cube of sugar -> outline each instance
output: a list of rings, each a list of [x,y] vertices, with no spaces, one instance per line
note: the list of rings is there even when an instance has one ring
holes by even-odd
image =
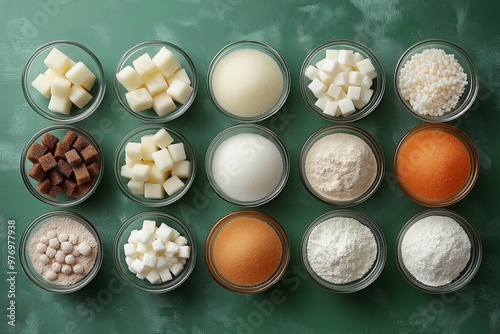
[[[154,268],[156,264],[157,258],[154,254],[149,253],[145,253],[142,259],[144,266],[150,268]]]
[[[187,178],[191,175],[191,171],[192,165],[190,161],[186,160],[182,161],[174,162],[172,170],[172,175],[175,175],[182,179],[183,178]]]
[[[326,86],[327,86],[332,83],[334,79],[334,75],[333,74],[329,74],[325,72],[321,71],[319,71],[318,74],[320,81]]]
[[[125,260],[128,266],[130,266],[132,264],[135,259],[135,257],[131,257],[127,256],[126,255]]]
[[[174,241],[177,245],[182,246],[183,246],[187,245],[188,241],[186,240],[188,239],[183,236],[178,236]]]
[[[146,182],[144,185],[144,196],[145,198],[154,199],[163,199],[165,196],[165,191],[162,185],[163,184]]]
[[[145,245],[147,244],[142,243],[138,241],[137,240],[136,252],[139,253],[143,254],[147,253],[148,249],[149,248]],[[138,232],[139,233],[140,229]]]
[[[326,53],[326,58],[329,59],[338,60],[339,50],[327,49],[325,55]]]
[[[155,163],[157,167],[160,172],[165,172],[171,170],[173,166],[173,161],[168,150],[169,149],[163,148],[165,149],[162,149],[152,153],[152,156]]]
[[[130,234],[128,239],[128,243],[132,243],[137,244],[138,242],[135,238],[135,237],[137,234],[139,230],[135,229],[133,230],[132,230]]]
[[[131,66],[127,66],[122,69],[116,74],[116,78],[120,84],[122,84],[128,92],[129,91],[135,90],[138,88],[143,84],[143,80],[139,73]]]
[[[174,79],[168,88],[166,92],[170,95],[173,100],[182,104],[186,103],[190,96],[193,91],[193,88],[189,85],[182,81],[178,79]]]
[[[183,143],[174,143],[170,145],[167,148],[169,152],[173,162],[175,162],[182,161],[186,159],[186,155],[184,145]]]
[[[363,88],[370,88],[373,84],[372,78],[371,80],[370,77],[366,75],[363,75],[360,85]]]
[[[359,71],[350,71],[348,74],[348,84],[352,86],[359,86],[361,83],[363,76]]]
[[[179,275],[180,273],[184,268],[183,264],[179,263],[176,263],[170,267],[170,269],[171,273],[175,276]]]
[[[347,88],[343,88],[340,92],[339,95],[336,100],[338,102],[340,100],[347,98],[347,95],[345,89]]]
[[[129,142],[128,142],[125,147],[125,153],[128,158],[135,160],[141,160],[142,158],[142,154],[143,152],[141,143]]]
[[[328,101],[323,111],[326,114],[333,116],[340,116],[341,114],[341,112],[337,102],[335,101]]]
[[[320,80],[315,78],[312,81],[308,86],[308,87],[311,91],[316,97],[320,97],[327,89],[327,88]]]
[[[367,75],[372,79],[377,76],[376,75],[375,68],[372,63],[370,59],[367,58],[355,64],[358,70],[358,71],[365,75]]]
[[[160,172],[156,164],[153,164],[150,171],[148,181],[146,182],[153,183],[161,184],[164,182],[165,182],[169,175],[168,176],[168,172]]]
[[[132,168],[132,180],[142,182],[147,182],[149,175],[150,170],[151,168],[149,165],[141,163],[136,163]]]
[[[322,65],[321,71],[332,75],[336,74],[339,69],[340,65],[339,62],[333,59],[326,58]]]
[[[163,116],[172,112],[177,109],[177,107],[174,101],[170,95],[165,91],[165,92],[159,94],[153,97],[153,103],[152,107],[158,116]]]
[[[172,52],[165,47],[162,47],[158,52],[153,58],[152,60],[154,63],[160,70],[165,77],[168,77],[175,73],[175,72],[182,67],[180,63]]]
[[[162,282],[166,282],[171,280],[173,278],[169,269],[167,268],[165,269],[163,269],[159,274]]]
[[[158,148],[154,142],[153,139],[153,135],[145,135],[141,137],[141,145],[142,153],[141,155],[143,160],[148,161],[153,161],[152,154],[154,152],[158,150]]]
[[[171,237],[173,230],[172,228],[164,223],[161,223],[156,232],[156,237],[161,240],[165,243],[169,241]]]
[[[127,186],[132,193],[136,195],[143,195],[144,193],[144,182],[134,181],[135,180],[130,180],[127,184]]]
[[[361,87],[357,86],[348,86],[347,97],[348,99],[353,100],[358,100],[360,97],[361,91]]]
[[[153,137],[153,140],[155,143],[159,148],[165,148],[173,142],[174,140],[167,131],[163,128],[159,130],[158,130]]]
[[[142,227],[143,229],[147,229],[154,233],[156,230],[156,221],[152,220],[145,219],[143,222]]]
[[[328,101],[332,100],[332,99],[329,95],[325,94],[323,94],[316,100],[315,105],[316,106],[322,110],[325,108]]]
[[[48,107],[48,109],[54,112],[59,113],[66,115],[69,115],[72,106],[72,102],[66,97],[61,97],[54,95],[52,95],[49,102]]]
[[[351,99],[347,98],[345,98],[343,99],[338,101],[338,105],[341,111],[343,116],[346,116],[351,114],[356,111],[356,109]]]
[[[58,77],[66,79],[64,75],[65,74],[60,73],[49,67],[44,73],[44,74],[51,82],[54,78]]]
[[[159,274],[159,273],[154,270],[152,270],[146,275],[146,279],[152,284],[158,284],[162,282],[162,280]]]
[[[177,79],[184,82],[189,85],[191,85],[191,81],[187,72],[184,68],[181,68],[173,74],[169,76],[166,78],[167,82],[168,86],[169,85],[176,79]]]
[[[71,83],[70,81],[60,77],[56,77],[51,83],[51,94],[60,97],[67,97],[69,93],[71,87]]]
[[[92,77],[92,73],[93,74],[83,62],[79,61],[73,66],[65,73],[66,78],[70,80],[74,85],[80,86],[83,84]]]
[[[142,229],[137,232],[136,239],[139,243],[146,244],[148,244],[152,239],[154,235],[154,232],[149,229],[142,228]]]
[[[81,86],[73,85],[70,89],[68,97],[72,102],[74,104],[79,108],[81,109],[85,107],[92,99],[92,95],[85,89]]]
[[[40,74],[32,81],[31,85],[46,98],[50,98],[51,96],[51,80],[47,78],[44,74]]]
[[[181,258],[189,258],[190,256],[190,246],[184,245],[179,247],[178,256]]]
[[[153,101],[152,97],[146,88],[140,88],[135,90],[130,91],[125,94],[126,99],[131,110],[136,112],[148,109],[152,107]]]
[[[159,256],[158,258],[157,256],[157,261],[155,267],[156,270],[160,271],[170,266],[168,265],[170,264],[164,256]]]
[[[342,90],[342,88],[341,87],[334,84],[331,84],[328,89],[326,93],[330,96],[335,99],[338,98],[339,95]]]
[[[306,69],[304,73],[307,78],[311,80],[314,80],[315,78],[319,79],[319,73],[318,75],[319,70],[314,66],[313,65],[309,65]]]
[[[354,52],[352,61],[352,65],[353,63],[354,65],[359,62],[365,59],[363,55],[362,55],[358,52]]]
[[[48,67],[53,69],[54,70],[59,73],[65,73],[68,69],[70,65],[70,58],[62,52],[56,48],[53,48],[44,60],[44,64]]]
[[[134,257],[136,253],[136,244],[130,243],[128,243],[124,245],[124,252],[125,256],[130,257]]]
[[[134,274],[138,274],[137,273],[133,267],[132,268],[131,263],[128,267],[128,270]],[[134,261],[136,260],[135,258]]]
[[[155,239],[152,243],[152,249],[156,252],[160,252],[164,250],[165,250],[165,246],[161,240],[159,239]]]
[[[178,237],[180,236],[180,232],[176,231],[178,230],[172,229],[172,231],[171,235],[170,240],[173,241]]]
[[[339,70],[339,72],[349,72],[354,70],[354,68],[352,66],[348,65],[340,65]]]
[[[184,187],[184,182],[177,176],[173,175],[164,182],[163,185],[165,191],[169,196],[173,195],[179,191]]]
[[[91,77],[88,78],[81,86],[88,91],[90,91],[92,88],[96,80],[96,75],[92,73]]]
[[[168,241],[165,246],[165,253],[167,257],[173,257],[177,254],[179,250],[179,246],[175,243],[171,241]]]
[[[338,86],[347,86],[348,84],[348,72],[339,72],[335,77],[333,83]]]
[[[135,259],[133,263],[129,266],[136,272],[134,273],[141,273],[143,272],[145,268],[143,262],[141,260],[137,259]]]
[[[339,50],[338,57],[338,61],[340,64],[347,65],[352,65],[353,57],[353,51],[351,50]]]
[[[146,88],[153,97],[158,94],[166,91],[168,87],[167,83],[164,78],[161,72],[158,72],[148,77],[144,80],[145,86]]]
[[[353,101],[354,104],[356,108],[360,109],[364,107],[365,105],[369,103],[373,94],[373,90],[372,89],[362,88],[361,91],[359,99],[357,101]]]
[[[322,59],[315,64],[316,66],[316,68],[321,69],[323,64],[325,60],[325,58]]]
[[[148,75],[152,75],[158,71],[157,67],[150,57],[149,53],[145,53],[137,58],[138,59],[133,60],[133,65],[135,69],[140,76],[144,78]]]

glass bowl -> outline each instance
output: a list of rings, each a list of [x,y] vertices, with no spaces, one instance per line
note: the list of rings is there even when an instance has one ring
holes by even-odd
[[[179,287],[188,279],[195,267],[197,249],[194,236],[186,224],[177,218],[167,213],[155,211],[146,211],[137,214],[131,217],[122,224],[115,237],[113,247],[114,263],[121,277],[126,283],[139,290],[155,294],[163,293],[171,291]],[[144,220],[151,220],[156,222],[156,227],[163,223],[180,233],[180,235],[187,239],[187,245],[190,246],[190,256],[186,259],[183,270],[176,276],[172,274],[172,279],[162,283],[154,284],[150,283],[147,279],[141,279],[129,270],[129,265],[126,261],[124,246],[128,241],[130,235],[133,230],[141,230]]]
[[[328,125],[319,129],[308,138],[302,147],[299,158],[299,172],[301,180],[306,189],[316,198],[327,204],[344,207],[354,206],[363,202],[373,195],[379,187],[384,177],[385,169],[385,161],[382,149],[374,137],[367,132],[353,125],[346,125],[337,124],[335,125]],[[349,195],[344,191],[339,194],[328,195],[328,191],[319,189],[313,185],[307,176],[307,171],[306,163],[308,155],[310,151],[318,141],[330,135],[336,135],[343,134],[352,135],[362,140],[371,150],[374,156],[376,163],[376,171],[373,181],[369,187],[362,193],[358,190],[359,195],[352,194],[348,197],[344,199],[341,198],[344,194]],[[342,180],[346,179],[350,176],[344,176]],[[366,169],[366,166],[361,167]]]
[[[206,239],[204,256],[206,265],[209,272],[212,277],[219,285],[228,290],[239,293],[246,294],[254,294],[262,292],[268,289],[278,282],[284,275],[290,260],[290,249],[288,236],[285,231],[279,223],[271,217],[266,214],[255,211],[236,211],[225,216],[218,221],[211,229]],[[217,267],[217,261],[214,255],[214,249],[219,235],[223,229],[239,219],[248,219],[257,219],[260,223],[267,224],[274,231],[281,244],[281,256],[274,272],[268,278],[261,282],[253,285],[235,282],[226,278]],[[246,243],[239,243],[233,246],[242,245],[241,249],[234,251],[244,252],[248,251],[247,246],[255,246],[256,238],[250,238],[245,237]],[[250,265],[249,263],[238,260],[238,265]],[[248,245],[250,239],[252,244]]]
[[[324,214],[315,219],[307,228],[303,235],[300,248],[302,264],[309,275],[319,286],[331,291],[341,293],[352,293],[364,289],[376,280],[382,272],[385,265],[387,254],[387,245],[383,233],[377,224],[369,217],[359,212],[347,209],[338,209],[340,210],[331,211]],[[342,284],[335,284],[323,278],[317,274],[311,266],[308,259],[307,248],[310,235],[317,226],[328,220],[336,217],[349,218],[356,220],[361,224],[369,228],[373,234],[377,247],[377,255],[370,269],[360,278],[351,282]]]
[[[135,202],[148,207],[159,207],[171,204],[178,200],[187,193],[194,181],[197,166],[195,153],[189,141],[181,134],[169,126],[155,125],[144,125],[133,130],[126,135],[117,146],[114,157],[114,172],[116,181],[120,189],[124,195]],[[151,198],[147,198],[142,195],[134,194],[128,186],[129,179],[121,175],[122,166],[126,164],[126,147],[129,142],[141,143],[141,137],[149,135],[153,135],[164,128],[172,138],[174,143],[183,143],[187,161],[191,162],[189,177],[185,178],[181,178],[184,184],[177,192],[169,196],[165,192],[165,197],[159,199]]]
[[[325,119],[335,122],[349,122],[356,121],[370,114],[378,105],[382,99],[385,91],[386,80],[383,66],[373,52],[366,46],[358,42],[351,40],[334,40],[318,46],[308,54],[303,63],[300,71],[299,84],[302,97],[311,110]],[[306,75],[306,71],[310,65],[315,66],[320,61],[326,57],[326,50],[349,50],[359,54],[365,58],[370,59],[377,75],[372,81],[371,89],[373,90],[373,94],[366,105],[352,113],[346,116],[334,116],[324,113],[322,109],[316,105],[318,99],[308,87],[312,81]]]
[[[105,75],[101,63],[91,50],[79,43],[71,41],[61,40],[56,40],[43,45],[33,52],[29,58],[23,69],[22,76],[22,89],[25,97],[30,106],[39,114],[49,120],[62,124],[68,124],[80,121],[91,115],[100,105],[105,95],[106,85]],[[49,103],[49,99],[44,96],[30,84],[41,74],[44,74],[48,68],[44,63],[45,59],[54,47],[65,54],[72,60],[76,62],[82,61],[87,67],[96,77],[93,86],[89,92],[93,97],[81,110],[73,104],[68,115],[54,112],[48,109]]]
[[[116,66],[114,74],[114,90],[118,100],[122,107],[126,110],[133,116],[145,122],[153,123],[167,122],[176,119],[185,113],[190,107],[194,101],[198,90],[198,82],[196,69],[194,64],[186,52],[177,46],[171,43],[163,41],[147,41],[136,45],[130,49],[121,57]],[[160,116],[151,108],[137,112],[132,110],[127,101],[125,95],[127,92],[126,88],[116,79],[116,74],[124,68],[128,66],[134,67],[132,62],[147,52],[152,59],[163,47],[170,51],[180,63],[182,69],[184,69],[189,79],[192,90],[191,94],[184,104],[176,102],[176,109],[164,115]]]
[[[396,257],[398,269],[406,280],[413,286],[418,289],[425,292],[435,294],[441,294],[450,293],[458,290],[464,287],[475,275],[479,269],[482,257],[482,246],[480,237],[475,227],[462,216],[455,212],[445,209],[430,209],[414,215],[403,227],[399,233],[396,243]],[[414,277],[405,266],[401,251],[402,243],[406,233],[415,223],[429,216],[441,216],[450,218],[456,221],[463,229],[469,238],[471,245],[471,252],[469,261],[458,277],[448,284],[436,287],[424,284]]]
[[[25,273],[32,282],[41,288],[50,292],[63,294],[74,292],[81,289],[92,281],[97,274],[101,266],[103,259],[103,252],[102,241],[99,235],[91,223],[86,219],[80,215],[72,212],[64,211],[54,211],[44,214],[35,219],[26,229],[22,235],[19,247],[19,251],[20,261]],[[47,224],[55,219],[68,219],[76,222],[76,226],[87,232],[86,237],[95,239],[96,246],[95,261],[91,269],[82,277],[77,282],[65,285],[52,282],[45,278],[38,272],[36,267],[41,264],[34,265],[30,254],[30,244],[33,237],[38,237],[37,233]],[[57,224],[55,230],[61,234],[66,233],[76,233],[74,229],[66,231],[68,224]],[[38,270],[46,270],[43,266]],[[36,248],[32,248],[32,251],[37,252]],[[78,264],[78,256],[76,256],[76,263]],[[71,277],[71,281],[76,280]]]
[[[418,119],[428,122],[447,122],[457,118],[466,112],[473,104],[477,96],[479,88],[479,79],[477,71],[472,60],[466,52],[461,47],[454,43],[449,41],[437,39],[432,39],[419,42],[410,47],[401,57],[397,63],[394,78],[394,84],[397,97],[407,111]],[[409,101],[403,98],[400,87],[399,79],[402,69],[405,65],[414,55],[422,52],[428,49],[441,49],[447,54],[452,54],[461,66],[466,74],[468,83],[456,106],[450,112],[446,112],[441,116],[422,115],[414,110]]]
[[[62,207],[70,207],[81,203],[90,197],[97,188],[104,174],[104,162],[103,153],[99,145],[93,137],[87,132],[82,129],[72,125],[52,125],[40,130],[32,136],[23,149],[20,161],[20,169],[23,180],[28,190],[39,200],[50,205]],[[91,179],[89,182],[79,185],[75,184],[76,180],[72,167],[66,164],[59,162],[60,160],[67,161],[61,154],[54,151],[53,158],[58,160],[58,165],[54,168],[65,181],[60,183],[56,181],[58,179],[57,174],[53,175],[49,172],[45,172],[36,168],[35,163],[29,160],[29,156],[36,159],[37,155],[31,155],[30,148],[40,145],[44,146],[42,142],[46,133],[57,137],[61,143],[64,137],[68,132],[73,133],[82,138],[82,141],[75,141],[73,145],[68,148],[79,147],[81,143],[87,142],[94,147],[97,153],[96,165],[92,166],[88,171]],[[50,180],[55,186],[50,187],[50,191],[47,195],[44,190],[41,192],[38,187],[43,185],[42,189],[49,184],[45,180]],[[88,167],[94,164],[92,159],[88,163],[82,162]],[[31,176],[38,176],[36,179]]]
[[[222,198],[228,202],[240,206],[258,206],[270,201],[280,193],[288,180],[290,165],[288,152],[280,139],[271,130],[256,124],[237,124],[222,131],[212,140],[207,149],[205,157],[205,170],[209,183],[214,191]],[[272,168],[280,159],[283,167],[281,175],[277,175],[277,169],[272,174],[265,168]],[[257,175],[248,175],[247,172],[256,174],[250,163],[259,164],[264,172]],[[259,151],[263,154],[267,154],[276,160],[267,162],[260,160],[264,157],[258,155]],[[277,150],[280,158],[279,160],[268,148],[271,142]],[[220,167],[214,170],[214,161],[216,155],[220,157],[217,161]],[[236,142],[235,136],[245,136],[247,133],[251,138],[239,138],[240,142]],[[276,187],[271,188],[276,181]],[[265,188],[266,194],[261,190]],[[222,146],[224,150],[218,150]]]
[[[441,123],[428,123],[416,127],[406,133],[400,141],[395,151],[393,164],[393,168],[398,185],[405,195],[416,203],[429,207],[442,207],[451,205],[463,199],[473,188],[477,180],[479,173],[479,160],[477,151],[471,139],[462,131],[457,128],[447,124]],[[401,154],[402,147],[414,137],[428,131],[435,131],[444,133],[452,136],[459,140],[464,146],[470,158],[470,172],[462,188],[452,195],[448,197],[440,199],[425,198],[419,195],[406,184],[405,180],[407,175],[412,177],[416,176],[414,172],[405,171],[398,161]],[[412,153],[412,159],[411,163],[420,166],[421,171],[432,170],[436,170],[435,167],[431,167],[426,163],[433,161],[430,156],[425,156],[431,153],[433,149],[440,148],[443,144],[438,141],[434,142],[430,140],[420,144],[417,151]],[[453,164],[448,166],[448,171],[457,170]],[[450,164],[446,161],[441,161],[442,164]],[[458,178],[452,177],[451,183]],[[431,183],[436,186],[436,182]]]
[[[251,40],[242,40],[231,43],[220,50],[212,60],[209,66],[207,78],[207,82],[209,95],[214,104],[217,106],[218,110],[228,117],[240,123],[253,123],[261,121],[270,117],[276,113],[284,104],[289,94],[291,82],[289,70],[285,61],[276,50],[269,45],[259,41]],[[251,116],[239,115],[232,110],[232,108],[241,108],[238,106],[233,106],[232,103],[227,101],[220,103],[221,96],[214,92],[214,84],[213,77],[222,61],[235,52],[246,51],[244,50],[256,51],[260,52],[274,60],[281,72],[283,83],[283,88],[279,97],[273,105],[270,105],[272,101],[268,101],[269,108],[257,114],[255,110],[248,110],[249,113],[256,114]],[[246,87],[245,92],[255,92],[257,90],[263,94],[269,92],[272,87],[265,88],[265,81],[259,80],[264,78],[249,78],[256,87]],[[265,106],[260,106],[260,108],[256,106],[256,110],[264,109]],[[251,103],[256,99],[247,97],[252,100],[245,103]],[[235,58],[232,62],[236,62],[242,60]],[[237,68],[245,68],[244,63]],[[241,89],[233,94],[242,93]],[[241,99],[246,96],[236,96]],[[241,75],[249,75],[244,73]]]

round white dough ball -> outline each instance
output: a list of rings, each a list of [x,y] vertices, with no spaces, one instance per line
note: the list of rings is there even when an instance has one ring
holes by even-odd
[[[78,236],[74,234],[70,234],[68,240],[74,245],[78,243]]]
[[[60,263],[59,262],[55,262],[53,263],[52,263],[51,267],[52,271],[56,273],[60,272],[62,267]]]
[[[81,264],[77,264],[73,266],[73,272],[76,274],[82,274],[84,273],[84,269],[82,265]]]
[[[49,281],[55,281],[53,280],[57,279],[57,274],[51,270],[50,270],[45,273],[44,278]]]
[[[41,242],[39,243],[47,244],[49,239],[45,236],[42,236],[39,241]]]
[[[68,241],[64,241],[66,242],[62,242],[61,246],[61,250],[65,253],[68,254],[72,252],[73,250],[73,245]]]
[[[60,243],[58,239],[54,237],[49,240],[49,247],[56,249],[59,248]]]
[[[73,247],[72,253],[71,253],[75,258],[79,256],[80,256],[80,252],[78,251],[77,247]]]
[[[51,230],[52,231],[48,231],[46,235],[47,239],[49,240],[53,238],[57,237],[57,233],[56,232]]]
[[[58,250],[55,256],[56,261],[60,263],[64,263],[65,258],[66,254],[62,251]]]
[[[71,254],[67,255],[66,255],[65,259],[65,263],[70,264],[74,264],[75,262],[75,257]]]
[[[60,242],[63,242],[68,241],[69,237],[70,236],[66,233],[61,233],[58,238]]]
[[[72,271],[71,266],[66,264],[62,266],[61,272],[65,274],[70,274]]]
[[[39,261],[43,264],[48,264],[50,262],[50,258],[45,254],[43,254],[39,257]]]
[[[46,244],[42,243],[38,243],[36,246],[36,251],[42,254],[44,254],[47,248]]]
[[[57,251],[54,248],[48,247],[46,250],[45,254],[50,258],[52,258],[56,255]]]

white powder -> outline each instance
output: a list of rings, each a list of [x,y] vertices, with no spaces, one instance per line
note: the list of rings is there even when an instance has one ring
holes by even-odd
[[[311,267],[318,276],[329,282],[336,284],[343,284],[351,282],[361,278],[371,269],[376,258],[377,252],[377,244],[374,236],[370,229],[353,218],[341,217],[335,217],[324,221],[316,226],[312,231],[308,239],[307,246],[307,258]]]
[[[469,237],[460,225],[453,218],[442,216],[430,216],[420,220],[410,227],[404,236],[401,245],[401,253],[404,265],[408,270],[416,279],[424,284],[435,287],[445,285],[453,281],[467,265],[471,255],[471,245]]]
[[[308,181],[314,190],[326,198],[335,201],[349,201],[357,198],[362,195],[368,190],[375,180],[377,171],[377,163],[374,155],[370,147],[361,139],[354,135],[343,133],[336,133],[324,137],[317,141],[311,148],[307,154],[305,162],[305,174]]]
[[[219,105],[230,113],[242,117],[254,117],[263,114],[272,108],[280,99],[283,89],[284,84],[283,75],[276,61],[270,56],[260,51],[252,49],[244,49],[232,52],[221,59],[214,69],[212,79],[212,87],[214,96]]]
[[[241,133],[228,138],[218,146],[214,154],[212,164],[212,168],[214,180],[217,185],[225,194],[234,199],[245,202],[256,201],[260,200],[270,195],[278,186],[284,171],[284,166],[280,152],[273,142],[266,138],[260,135],[252,133]]]

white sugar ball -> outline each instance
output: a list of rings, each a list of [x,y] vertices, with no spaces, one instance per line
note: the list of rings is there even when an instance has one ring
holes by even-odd
[[[48,242],[48,238],[46,236],[42,236],[39,241],[41,242],[39,243],[47,244]]]
[[[73,255],[69,254],[70,255],[66,255],[65,259],[65,263],[70,264],[74,264],[75,262],[75,257]]]
[[[75,264],[77,265],[73,266],[73,272],[76,274],[83,274],[84,270],[83,266],[79,264]]]
[[[45,273],[44,278],[49,281],[53,281],[57,278],[57,274],[51,270],[50,270]]]
[[[61,272],[65,274],[70,274],[72,271],[71,266],[67,264],[66,264],[62,266]]]
[[[49,240],[56,237],[57,235],[57,233],[56,232],[51,230],[52,231],[48,231],[46,235],[47,239]]]
[[[58,239],[54,237],[49,240],[49,247],[56,249],[60,247],[59,246],[60,244]]]
[[[49,246],[46,250],[45,254],[50,258],[52,258],[56,255],[57,251],[54,249],[50,247]]]
[[[63,242],[68,241],[69,237],[70,236],[66,233],[61,233],[58,238],[60,242]]]
[[[65,259],[66,254],[62,251],[57,251],[56,255],[55,256],[56,261],[60,263],[63,263]]]
[[[70,234],[68,239],[70,243],[74,245],[77,244],[78,240],[78,237],[74,234]]]
[[[48,264],[50,262],[50,258],[46,255],[44,254],[39,257],[39,261],[43,264]]]
[[[68,254],[72,252],[73,250],[73,245],[68,241],[64,241],[66,242],[62,242],[61,246],[61,250],[65,253]]]
[[[44,254],[47,248],[47,246],[43,243],[38,243],[36,246],[36,251],[42,254]]]
[[[56,273],[60,272],[62,267],[60,263],[58,262],[54,262],[51,266],[52,271]]]

